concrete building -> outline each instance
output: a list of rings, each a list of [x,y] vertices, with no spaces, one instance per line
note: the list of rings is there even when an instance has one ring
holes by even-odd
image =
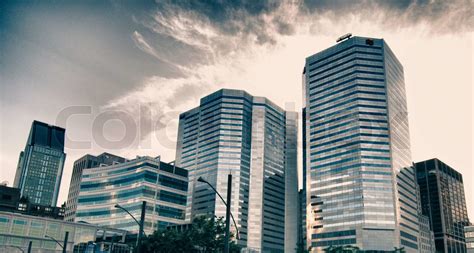
[[[314,252],[322,252],[326,248],[332,246],[352,245],[364,250],[391,250],[402,247],[408,252],[418,252],[419,227],[415,176],[412,166],[403,67],[387,44],[383,39],[352,37],[348,35],[340,39],[336,45],[308,57],[303,72],[305,147],[305,171],[304,175],[307,213],[307,246]]]
[[[74,221],[75,216],[77,207],[77,200],[79,193],[82,174],[84,169],[106,166],[124,162],[128,159],[111,154],[107,153],[102,153],[101,155],[95,156],[88,154],[80,158],[74,162],[72,175],[69,188],[68,199],[66,205],[66,210],[65,219],[68,221]]]
[[[420,213],[419,215],[420,227],[419,248],[419,252],[422,253],[435,253],[436,251],[435,245],[434,234],[430,227],[430,218]]]
[[[112,248],[114,253],[130,253],[129,247],[125,243],[126,236],[127,232],[123,230],[113,229],[95,225],[83,223],[74,223],[42,217],[33,216],[16,213],[0,211],[0,253],[27,252],[28,245],[31,240],[32,244],[32,253],[62,253],[62,247],[55,240],[63,244],[66,232],[68,232],[67,252],[81,253],[86,252],[111,252]],[[96,251],[86,251],[91,249]]]
[[[197,178],[202,177],[215,187],[225,200],[227,193],[227,175],[232,174],[232,200],[231,211],[237,223],[240,237],[239,244],[245,247],[248,252],[294,252],[297,246],[297,226],[298,198],[296,153],[297,127],[297,113],[286,111],[265,98],[253,96],[242,90],[221,89],[201,99],[199,106],[180,115],[176,161],[177,165],[188,170],[190,181],[188,195],[187,220],[198,215],[225,217],[225,206],[208,185],[198,182]]]

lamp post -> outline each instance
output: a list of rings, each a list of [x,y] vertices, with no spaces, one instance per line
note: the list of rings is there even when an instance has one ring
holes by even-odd
[[[62,252],[65,253],[66,253],[67,246],[69,233],[67,230],[65,233],[64,241],[63,244],[62,244],[54,238],[50,236],[46,235],[45,234],[45,238],[46,238],[50,239],[54,241],[62,248]]]
[[[23,248],[19,247],[20,246],[8,245],[3,246],[6,248],[6,247],[10,247],[18,249],[22,252],[24,253],[24,252]]]
[[[143,200],[142,204],[140,221],[139,221],[126,209],[118,204],[117,204],[113,207],[118,208],[124,211],[130,216],[131,216],[134,221],[138,224],[139,228],[138,238],[137,243],[136,252],[140,252],[141,248],[142,234],[144,234],[144,223],[146,207],[147,202]]]
[[[236,238],[239,239],[239,233],[237,225],[233,216],[230,210],[231,205],[232,175],[230,174],[228,175],[227,190],[227,200],[226,202],[223,198],[215,188],[207,181],[201,177],[199,177],[197,181],[200,182],[205,183],[210,186],[210,187],[220,198],[226,207],[226,223],[225,238],[226,242],[224,246],[224,253],[229,253],[230,247],[230,218],[232,218],[236,231]]]

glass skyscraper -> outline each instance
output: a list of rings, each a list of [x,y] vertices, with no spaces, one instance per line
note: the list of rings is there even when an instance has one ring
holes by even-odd
[[[176,161],[177,165],[188,170],[190,182],[188,194],[187,216],[189,220],[198,215],[225,217],[225,206],[208,185],[196,181],[201,176],[212,184],[225,200],[227,192],[227,175],[232,173],[232,200],[231,211],[237,223],[240,237],[239,244],[254,252],[294,252],[297,244],[297,164],[296,160],[297,134],[297,113],[287,112],[265,98],[252,96],[246,92],[239,90],[222,89],[201,99],[199,106],[180,115]]]
[[[123,229],[135,234],[138,234],[138,225],[129,215],[122,210],[114,207],[117,203],[126,209],[138,220],[141,213],[142,200],[147,202],[144,230],[148,235],[159,229],[164,229],[169,225],[183,224],[185,220],[186,197],[188,185],[188,172],[176,166],[160,161],[161,158],[143,157],[117,164],[87,169],[83,171],[78,200],[75,222],[84,221],[90,223],[115,228]]]
[[[314,252],[322,252],[324,248],[331,246],[353,245],[365,250],[392,250],[396,247],[404,247],[407,252],[418,252],[419,223],[415,176],[411,163],[409,133],[403,67],[383,39],[352,37],[314,55],[307,57],[303,73],[305,124],[304,149],[306,206],[307,218],[307,246]]]
[[[29,136],[24,151],[21,151],[14,182],[14,187],[20,189],[22,197],[27,197],[30,203],[46,206],[56,206],[57,202],[66,154],[64,152],[64,145],[65,129],[37,121],[33,121]]]
[[[107,153],[102,153],[101,155],[95,156],[88,154],[80,158],[74,162],[72,174],[69,189],[68,198],[66,206],[65,220],[70,221],[74,221],[77,205],[77,201],[80,190],[80,186],[83,170],[85,169],[104,166],[110,165],[118,163],[123,163],[127,159]]]
[[[464,229],[469,223],[467,212],[462,175],[451,167],[437,159],[430,159],[415,164],[418,184],[420,189],[421,203],[421,208],[423,215],[429,216],[429,223],[431,228],[434,233],[436,252],[455,253],[465,253],[466,249]]]

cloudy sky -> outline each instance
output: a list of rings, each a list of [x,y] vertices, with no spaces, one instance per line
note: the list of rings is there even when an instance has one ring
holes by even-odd
[[[31,123],[34,119],[65,127],[67,132],[66,151],[67,155],[59,202],[66,201],[73,161],[86,153],[97,154],[106,151],[130,158],[140,155],[161,155],[165,161],[174,160],[177,119],[179,113],[198,105],[199,98],[222,87],[244,89],[254,95],[266,96],[284,108],[291,110],[301,110],[302,86],[301,73],[306,57],[335,44],[335,39],[344,33],[385,39],[404,66],[407,91],[413,160],[417,161],[437,157],[464,174],[470,216],[474,219],[473,122],[473,2],[469,0],[420,0],[354,1],[332,0],[308,1],[198,1],[192,0],[170,1],[0,1],[0,181],[13,181],[19,153],[24,147]]]

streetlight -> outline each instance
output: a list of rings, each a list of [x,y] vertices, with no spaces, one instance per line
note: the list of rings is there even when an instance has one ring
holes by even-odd
[[[130,216],[131,216],[134,221],[138,224],[139,228],[138,238],[137,245],[137,252],[140,252],[141,247],[142,233],[144,234],[144,231],[143,231],[146,207],[147,202],[145,201],[142,202],[142,206],[141,213],[140,222],[126,209],[120,205],[118,204],[117,204],[113,207],[118,208],[124,211]]]
[[[63,244],[62,244],[54,238],[48,235],[45,235],[45,239],[46,238],[50,239],[54,241],[62,248],[62,252],[65,253],[66,253],[67,246],[69,233],[67,230],[65,233],[64,241]]]
[[[8,245],[3,246],[6,248],[6,247],[10,247],[18,249],[22,252],[24,253],[24,252],[23,248],[19,247],[20,246]]]
[[[236,238],[239,239],[239,233],[237,225],[233,216],[230,210],[231,204],[231,197],[232,175],[230,174],[228,175],[227,194],[227,202],[226,202],[216,189],[207,181],[201,177],[199,177],[197,181],[200,182],[208,184],[211,188],[220,198],[226,207],[226,223],[225,238],[226,242],[225,244],[224,253],[229,253],[230,247],[229,248],[230,240],[230,217],[232,218],[236,231]]]

